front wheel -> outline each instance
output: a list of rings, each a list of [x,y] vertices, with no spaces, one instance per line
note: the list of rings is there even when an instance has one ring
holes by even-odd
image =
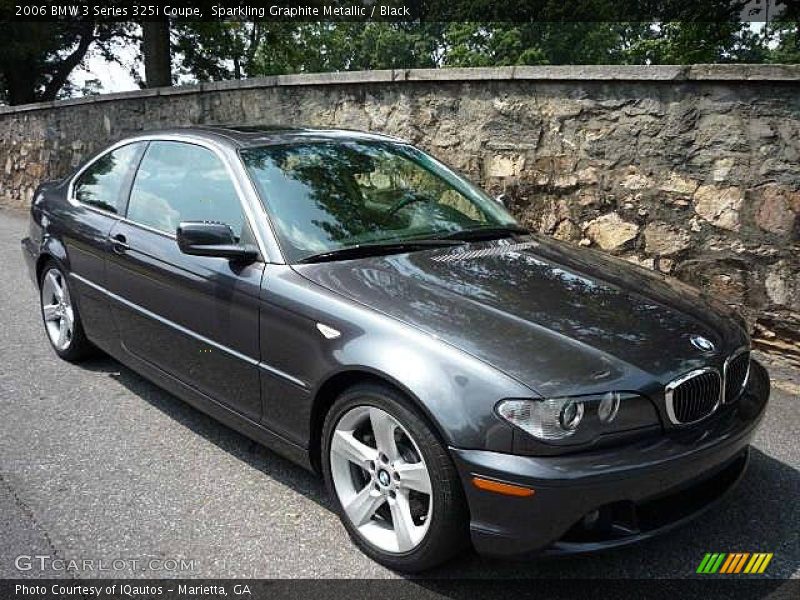
[[[387,567],[410,572],[427,569],[446,561],[466,546],[468,518],[460,480],[445,448],[425,421],[402,395],[387,387],[375,385],[360,385],[348,390],[337,400],[326,418],[324,429],[324,453],[323,468],[327,486],[336,503],[342,521],[352,539],[367,555]]]

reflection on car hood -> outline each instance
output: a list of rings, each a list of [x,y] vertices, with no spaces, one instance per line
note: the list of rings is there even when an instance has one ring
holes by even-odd
[[[536,236],[528,236],[457,247],[297,267],[299,274],[333,291],[425,331],[473,355],[523,382],[543,395],[585,393],[626,385],[645,387],[655,381],[663,383],[691,369],[711,363],[719,365],[728,353],[746,341],[745,334],[725,308],[713,307],[692,288],[608,256]],[[704,354],[690,343],[691,335],[701,335],[713,342],[717,350]]]

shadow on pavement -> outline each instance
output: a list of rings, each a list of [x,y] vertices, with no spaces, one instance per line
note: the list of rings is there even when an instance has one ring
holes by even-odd
[[[719,579],[727,576],[697,576],[694,571],[706,552],[773,552],[774,557],[766,573],[758,578],[773,578],[775,587],[795,572],[800,564],[800,471],[758,450],[753,448],[748,470],[738,487],[713,509],[688,525],[658,538],[629,547],[581,556],[520,561],[493,561],[470,553],[413,581],[438,594],[456,592],[459,586],[451,587],[447,580],[478,579],[509,580],[535,578],[573,579],[612,578],[636,579],[701,577]],[[168,416],[237,458],[329,510],[333,508],[320,478],[214,420],[109,357],[82,363],[82,368],[109,374],[138,396]],[[463,596],[475,597],[476,591],[471,584]],[[508,592],[497,590],[499,595],[508,596]],[[754,580],[749,576],[738,575],[743,579]]]

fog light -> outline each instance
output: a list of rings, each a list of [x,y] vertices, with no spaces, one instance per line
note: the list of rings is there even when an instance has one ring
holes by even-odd
[[[578,426],[584,414],[584,407],[583,402],[575,401],[568,401],[562,409],[559,420],[562,428],[569,431],[574,431]]]
[[[620,394],[617,392],[608,392],[602,399],[598,407],[598,416],[601,422],[605,423],[609,423],[614,420],[618,412],[620,404]]]

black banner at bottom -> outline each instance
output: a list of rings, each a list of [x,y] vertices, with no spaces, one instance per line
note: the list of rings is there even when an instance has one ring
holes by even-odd
[[[581,600],[617,598],[638,598],[676,600],[691,598],[715,599],[746,598],[795,599],[800,597],[800,580],[713,578],[704,579],[664,580],[596,580],[573,579],[557,580],[516,579],[506,580],[432,579],[344,580],[298,580],[192,579],[176,580],[162,579],[110,580],[98,579],[0,580],[0,599],[5,600],[81,600],[94,598],[100,600],[181,600],[185,599],[210,600],[224,599],[243,600],[297,598],[319,600],[374,598],[385,600],[422,600],[448,598],[461,600],[490,599],[515,600],[519,598],[577,598]]]

